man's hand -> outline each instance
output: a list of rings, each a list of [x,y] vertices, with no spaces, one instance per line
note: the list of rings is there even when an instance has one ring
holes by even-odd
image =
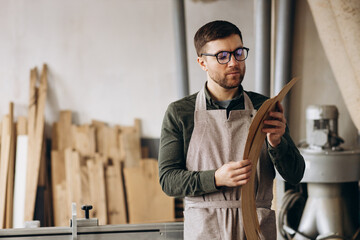
[[[267,139],[269,143],[272,147],[276,147],[281,141],[281,137],[284,135],[286,126],[286,121],[285,117],[283,113],[283,108],[280,102],[276,102],[277,106],[276,107],[278,111],[273,112],[269,112],[269,117],[272,119],[266,120],[264,121],[265,127],[261,130],[266,133],[267,133]]]
[[[237,162],[230,162],[225,164],[215,171],[215,184],[217,187],[224,186],[230,187],[234,187],[246,184],[249,180],[251,173],[251,163],[248,159]]]

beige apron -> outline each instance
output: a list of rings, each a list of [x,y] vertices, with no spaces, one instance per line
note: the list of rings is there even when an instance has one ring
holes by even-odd
[[[245,109],[230,111],[228,119],[226,110],[206,110],[206,101],[204,89],[197,94],[194,117],[194,127],[187,155],[186,166],[189,171],[200,171],[217,169],[229,161],[241,161],[249,129],[252,119],[256,113],[250,99],[244,91],[244,103]],[[240,197],[241,195],[241,187],[229,188],[223,187],[219,192],[211,193],[196,197],[185,197],[184,224],[184,239],[208,240],[219,239],[223,240],[234,239],[246,239],[245,234],[243,229]],[[275,215],[274,211],[270,210],[273,196],[272,189],[275,172],[273,165],[266,152],[266,146],[265,143],[258,163],[255,185],[257,211],[262,235],[261,239],[272,240],[276,239]]]

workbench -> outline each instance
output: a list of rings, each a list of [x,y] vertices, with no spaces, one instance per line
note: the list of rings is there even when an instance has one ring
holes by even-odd
[[[102,225],[98,226],[78,226],[75,235],[73,227],[51,227],[29,228],[7,229],[0,230],[0,239],[19,240],[120,240],[143,240],[147,239],[152,240],[176,240],[183,239],[183,222],[173,222],[169,223],[143,224]]]

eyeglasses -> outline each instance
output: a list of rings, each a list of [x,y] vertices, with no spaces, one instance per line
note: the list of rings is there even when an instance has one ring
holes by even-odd
[[[202,53],[201,56],[211,56],[216,57],[217,60],[219,64],[227,64],[231,59],[231,55],[234,55],[234,58],[238,61],[244,61],[248,56],[249,48],[243,47],[241,47],[231,52],[227,51],[222,51],[218,53],[214,54]]]

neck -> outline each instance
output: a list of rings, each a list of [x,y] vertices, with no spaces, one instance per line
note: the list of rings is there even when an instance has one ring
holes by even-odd
[[[237,87],[231,89],[227,89],[222,87],[212,80],[208,80],[207,84],[207,88],[212,98],[217,101],[221,101],[230,100],[234,98],[238,95],[238,92],[239,88]]]

